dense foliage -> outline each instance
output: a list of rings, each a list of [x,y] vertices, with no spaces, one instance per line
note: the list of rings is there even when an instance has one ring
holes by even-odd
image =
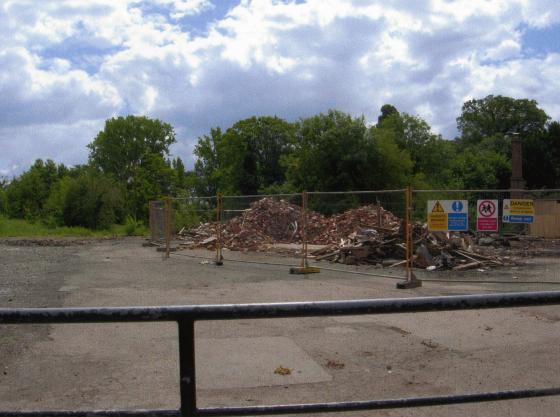
[[[388,104],[383,105],[376,125],[368,126],[363,117],[355,118],[342,112],[334,110],[288,123],[276,118],[260,117],[240,121],[224,132],[219,128],[211,129],[210,133],[199,138],[195,151],[197,159],[191,179],[197,194],[213,195],[218,191],[229,194],[249,194],[276,191],[284,192],[383,189],[412,185],[418,188],[489,188],[508,188],[511,174],[511,159],[510,136],[518,132],[523,140],[524,152],[523,167],[528,186],[532,188],[560,187],[560,122],[550,122],[549,116],[532,100],[490,95],[482,99],[473,99],[464,103],[461,114],[457,119],[460,136],[454,140],[447,140],[432,131],[428,123],[419,117],[399,112],[395,106]],[[264,161],[276,173],[273,177],[260,174]],[[264,133],[273,129],[282,140],[273,140]],[[267,154],[267,159],[262,158],[263,149],[269,148],[277,150]]]
[[[88,146],[90,152],[88,164],[69,168],[49,160],[38,160],[18,178],[0,180],[0,214],[14,218],[40,221],[48,225],[82,226],[93,229],[107,228],[115,223],[146,221],[148,202],[166,195],[191,196],[210,196],[218,193],[239,195],[282,192],[386,189],[411,185],[418,188],[508,188],[511,171],[510,135],[519,133],[523,141],[524,152],[523,167],[527,185],[532,188],[560,188],[560,123],[551,120],[535,101],[493,95],[465,102],[457,122],[460,135],[454,140],[447,140],[432,131],[428,123],[419,117],[400,112],[392,104],[384,104],[376,125],[368,125],[363,118],[332,110],[290,123],[278,117],[253,117],[237,122],[225,130],[217,127],[199,138],[194,150],[195,162],[193,171],[188,172],[180,158],[170,160],[170,146],[177,141],[172,126],[159,120],[133,116],[113,118],[106,121],[104,128]]]
[[[51,226],[81,226],[92,229],[105,229],[117,223],[143,221],[148,219],[148,201],[186,189],[188,182],[184,165],[180,159],[169,160],[169,146],[175,142],[174,130],[169,124],[143,117],[128,116],[108,119],[104,128],[88,146],[90,153],[88,164],[69,168],[63,165],[57,165],[52,161],[37,160],[27,172],[9,182],[0,182],[0,211],[9,217],[23,219],[33,222],[40,221]]]

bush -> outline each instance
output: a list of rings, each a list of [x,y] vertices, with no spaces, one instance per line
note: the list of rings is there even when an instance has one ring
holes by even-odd
[[[85,174],[72,180],[68,187],[64,200],[63,217],[65,226],[81,226],[93,229],[109,229],[113,224],[122,222],[124,211],[124,204],[123,193],[120,187],[114,182],[98,173],[93,175]]]
[[[196,209],[193,205],[187,204],[174,209],[173,214],[173,233],[177,233],[184,227],[187,229],[197,226],[202,220],[202,219]]]
[[[124,229],[127,236],[132,236],[137,235],[139,230],[143,227],[143,224],[128,214],[125,219]]]

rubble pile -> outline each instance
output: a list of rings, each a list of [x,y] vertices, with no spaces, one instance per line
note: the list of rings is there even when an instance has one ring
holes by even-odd
[[[406,245],[402,227],[402,220],[389,211],[375,205],[367,205],[328,217],[316,212],[309,210],[307,214],[307,235],[309,244],[321,246],[310,253],[309,258],[318,261],[324,260],[352,265],[377,265],[391,267],[405,264]],[[232,250],[266,251],[272,244],[285,243],[300,243],[302,239],[302,208],[283,200],[276,200],[272,198],[264,198],[255,202],[240,215],[221,225],[222,247]],[[467,232],[446,233],[442,232],[429,232],[424,224],[413,224],[413,266],[429,270],[450,269],[457,271],[478,268],[511,265],[512,261],[507,257],[499,257],[481,250],[477,240]],[[179,238],[184,241],[181,246],[214,249],[217,242],[217,223],[203,223],[196,228],[180,231]],[[484,237],[479,239],[482,245],[487,243]],[[506,244],[494,238],[493,243]]]
[[[348,210],[343,213],[334,215],[327,218],[320,222],[320,227],[315,230],[308,231],[309,244],[335,244],[339,243],[341,239],[351,239],[350,235],[354,233],[361,233],[362,230],[373,230],[369,234],[372,238],[376,237],[371,233],[391,234],[398,231],[401,221],[397,216],[379,206],[373,205],[368,205],[353,209]],[[307,221],[311,224],[318,224],[314,218]]]
[[[223,246],[232,250],[264,250],[269,245],[275,243],[290,243],[301,242],[302,234],[301,222],[302,218],[302,211],[301,207],[290,203],[284,200],[278,200],[268,197],[252,203],[249,209],[244,210],[242,214],[221,225],[221,230]],[[179,238],[186,241],[182,246],[196,246],[211,249],[215,247],[217,236],[217,228],[216,223],[203,223],[196,228],[188,230],[182,230],[179,234]],[[318,213],[308,210],[308,233],[318,234],[323,227],[326,218]]]
[[[426,230],[422,238],[415,242],[415,254],[413,260],[413,266],[429,270],[448,269],[459,271],[463,270],[487,268],[499,266],[512,265],[516,263],[510,258],[480,253],[477,241],[484,238],[475,239],[474,235],[467,232],[456,232],[452,233],[438,232],[429,232]]]
[[[222,231],[225,247],[234,250],[245,249],[256,250],[267,244],[278,243],[289,243],[301,241],[301,223],[302,215],[301,208],[284,200],[277,200],[267,197],[251,204],[250,208],[244,211],[242,215],[232,219],[225,224]],[[314,215],[322,216],[316,212]]]
[[[405,258],[406,246],[402,243],[403,238],[397,227],[392,230],[387,228],[377,227],[371,228],[363,228],[349,234],[346,239],[340,239],[339,243],[335,245],[330,245],[318,250],[311,252],[311,256],[316,260],[326,260],[350,265],[373,264],[379,264],[385,266],[391,266],[404,263],[398,260]]]

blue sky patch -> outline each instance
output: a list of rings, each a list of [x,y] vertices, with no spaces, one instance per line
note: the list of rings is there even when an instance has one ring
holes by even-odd
[[[529,56],[537,55],[540,56],[553,52],[560,52],[560,23],[546,28],[532,28],[525,25],[522,28],[523,34],[522,41],[524,53]]]

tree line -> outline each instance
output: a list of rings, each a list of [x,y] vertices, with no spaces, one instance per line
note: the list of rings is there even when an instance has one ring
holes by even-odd
[[[531,188],[552,188],[560,186],[560,123],[553,120],[532,100],[490,95],[482,99],[475,99],[465,102],[457,122],[460,135],[452,141],[434,133],[426,121],[419,117],[400,112],[392,105],[384,105],[376,124],[368,126],[363,117],[356,117],[334,110],[290,123],[277,117],[253,117],[236,123],[225,131],[216,128],[200,138],[194,152],[197,158],[192,183],[195,194],[212,195],[218,191],[229,194],[253,194],[279,192],[367,190],[387,189],[409,185],[419,188],[445,189],[450,188],[509,188],[511,169],[510,135],[517,133],[522,136],[524,152],[523,166],[527,186]]]
[[[319,191],[371,190],[405,187],[445,189],[508,188],[511,172],[510,136],[517,132],[523,140],[523,170],[529,188],[560,188],[560,122],[554,121],[532,100],[490,95],[465,102],[457,122],[459,136],[450,141],[433,132],[429,124],[420,117],[401,112],[390,104],[383,105],[377,123],[369,126],[363,117],[357,117],[335,110],[290,122],[274,116],[253,117],[241,120],[224,130],[217,127],[200,137],[194,149],[195,162],[193,170],[186,170],[181,158],[170,158],[170,146],[177,141],[171,124],[141,116],[118,117],[107,120],[104,127],[88,146],[89,156],[87,164],[70,167],[47,160],[38,160],[25,172],[18,177],[0,182],[0,212],[6,216],[44,222],[51,225],[83,226],[94,229],[105,228],[129,218],[146,221],[148,214],[148,201],[166,196],[211,196],[217,193],[239,195]]]

